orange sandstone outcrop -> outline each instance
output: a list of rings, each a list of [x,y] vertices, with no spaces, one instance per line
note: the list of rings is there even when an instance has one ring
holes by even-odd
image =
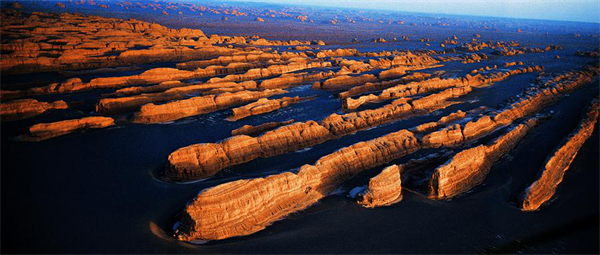
[[[245,125],[237,129],[232,130],[231,134],[232,136],[241,135],[248,135],[248,136],[257,134],[263,132],[267,131],[272,130],[279,127],[288,125],[293,123],[295,119],[293,119],[281,122],[269,122],[261,124],[257,126],[247,125]]]
[[[322,83],[319,83],[319,87],[312,86],[316,89],[341,90],[344,89],[348,89],[354,86],[363,84],[369,82],[374,82],[378,80],[374,75],[370,74],[363,74],[365,75],[355,76],[344,75],[331,78],[326,80]]]
[[[461,151],[450,160],[435,170],[429,183],[430,198],[439,199],[448,199],[467,191],[476,186],[482,183],[489,172],[493,163],[500,159],[504,155],[514,148],[519,141],[540,121],[536,118],[532,118],[517,126],[502,136],[498,138],[490,145],[482,145]]]
[[[233,93],[228,92],[217,95],[209,95],[174,101],[159,105],[151,103],[142,106],[140,110],[134,114],[132,121],[136,123],[142,123],[146,124],[166,122],[176,120],[187,117],[204,114],[228,108],[253,101],[260,98],[267,97],[279,94],[287,93],[287,91],[279,89],[256,91],[241,91]]]
[[[87,129],[97,129],[111,126],[115,124],[113,119],[108,117],[83,117],[85,118],[66,120],[49,123],[42,123],[31,126],[28,130],[28,134],[16,138],[23,141],[40,141],[59,136],[65,135],[70,133]]]
[[[179,240],[187,241],[202,240],[218,240],[236,236],[249,235],[265,228],[274,222],[294,212],[307,208],[336,189],[342,182],[366,169],[378,166],[416,151],[419,147],[418,141],[413,134],[405,130],[401,130],[369,141],[357,143],[320,158],[314,165],[304,165],[297,173],[287,172],[266,177],[229,182],[202,191],[186,206],[181,219],[181,223],[176,230],[176,235]]]
[[[410,130],[413,132],[417,133],[421,133],[430,132],[437,129],[438,128],[451,122],[463,119],[468,115],[464,112],[460,110],[457,111],[441,118],[436,122],[432,122],[424,123]]]
[[[396,165],[392,165],[382,170],[380,174],[370,179],[366,193],[362,194],[357,202],[364,207],[371,208],[391,205],[398,202],[402,199],[401,168]]]
[[[61,109],[67,109],[68,105],[63,101],[61,100],[50,103],[46,102],[41,102],[34,99],[20,99],[0,104],[0,118],[2,122],[13,121],[20,120],[33,117],[41,114],[45,112],[50,110]]]
[[[223,90],[232,89],[233,92],[243,90],[252,89],[256,89],[257,84],[253,81],[248,81],[244,82],[238,83],[233,82],[217,83],[208,83],[183,86],[185,84],[173,83],[159,85],[155,85],[161,88],[156,88],[155,86],[143,87],[136,89],[131,89],[135,92],[150,91],[157,89],[171,88],[163,92],[155,93],[146,93],[138,95],[112,98],[102,98],[96,105],[96,112],[104,114],[109,114],[127,111],[137,110],[143,105],[150,103],[156,103],[187,98],[187,95],[194,94],[200,92],[208,94],[215,94],[215,89]]]
[[[233,114],[227,119],[231,121],[235,121],[254,115],[258,115],[274,111],[284,107],[290,106],[292,104],[310,100],[316,98],[315,96],[311,97],[307,97],[301,98],[297,96],[295,97],[285,97],[277,99],[272,99],[262,98],[255,102],[248,104],[244,106],[232,109]]]
[[[453,88],[410,102],[401,99],[379,108],[366,110],[340,115],[334,113],[322,120],[320,124],[313,121],[295,123],[266,133],[258,137],[259,141],[269,141],[267,153],[263,152],[265,147],[261,142],[259,147],[254,144],[247,148],[237,150],[236,152],[242,160],[226,160],[224,155],[222,159],[215,159],[215,151],[222,151],[221,147],[223,142],[215,144],[197,144],[178,149],[169,156],[166,172],[168,178],[175,181],[181,181],[206,178],[210,177],[225,167],[250,161],[260,157],[269,157],[291,152],[318,144],[328,140],[340,137],[403,118],[425,114],[454,104],[445,100],[463,95],[471,91],[470,86],[461,88]],[[228,140],[239,142],[245,139],[233,137]],[[293,146],[288,143],[296,142]],[[294,130],[293,134],[288,130]]]
[[[330,71],[328,72],[306,73],[307,72],[299,73],[291,73],[283,74],[279,77],[272,78],[263,80],[258,86],[259,88],[266,89],[281,88],[285,88],[293,86],[305,84],[312,81],[316,81],[321,80],[325,78],[333,76],[335,73]]]
[[[197,49],[204,48],[214,52],[229,49],[218,47],[212,47],[202,31],[193,29],[171,29],[158,24],[139,21],[132,19],[128,20],[64,13],[57,14],[49,13],[38,13],[34,15],[17,12],[11,14],[2,12],[2,36],[6,39],[2,44],[2,51],[7,50],[2,57],[0,71],[4,74],[21,74],[39,72],[88,69],[150,63],[162,61],[191,60],[208,56],[206,51]],[[139,49],[140,45],[149,49]]]
[[[384,169],[376,176],[370,179],[366,190],[358,196],[357,203],[368,208],[387,206],[394,204],[402,200],[402,181],[401,176],[415,172],[439,164],[439,162],[452,154],[448,151],[444,151],[440,154],[434,153],[424,157],[416,159],[412,159],[403,164],[390,166]]]
[[[542,84],[531,88],[524,92],[520,98],[503,109],[490,115],[483,116],[476,120],[470,121],[463,125],[457,124],[425,135],[422,139],[424,147],[435,148],[443,146],[453,146],[469,139],[474,139],[485,135],[494,130],[511,124],[514,120],[536,113],[545,107],[558,101],[565,94],[590,82],[596,71],[584,70],[586,71],[571,72],[561,75]]]
[[[369,82],[363,85],[353,87],[350,89],[339,94],[339,98],[343,99],[369,92],[380,90],[382,90],[402,84],[405,84],[410,82],[421,81],[431,77],[431,74],[416,72],[394,80],[377,82],[373,83]]]
[[[600,105],[597,98],[592,103],[586,115],[581,121],[576,129],[571,133],[557,150],[552,155],[547,161],[541,172],[540,178],[527,188],[524,192],[520,206],[522,211],[536,211],[545,203],[553,197],[558,186],[562,181],[565,173],[581,148],[585,142],[593,133],[599,115]]]
[[[436,90],[445,89],[453,87],[472,86],[479,86],[485,84],[489,84],[503,80],[513,75],[531,72],[541,71],[543,68],[540,66],[536,66],[532,67],[526,67],[504,72],[497,72],[485,75],[478,74],[474,76],[466,75],[465,77],[444,79],[438,78],[433,78],[421,81],[408,83],[409,84],[401,84],[385,89],[378,95],[373,94],[362,96],[356,99],[349,98],[345,98],[342,104],[345,109],[356,109],[366,103],[375,103],[382,102],[387,100],[431,92]]]

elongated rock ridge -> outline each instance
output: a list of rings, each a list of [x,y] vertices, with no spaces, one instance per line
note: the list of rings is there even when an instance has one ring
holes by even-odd
[[[539,122],[538,118],[532,118],[517,126],[504,135],[495,140],[491,145],[482,145],[461,151],[443,165],[437,168],[430,179],[429,188],[430,190],[429,197],[435,199],[448,199],[467,191],[482,183],[489,172],[493,163],[500,159],[504,155],[514,148],[519,141]]]
[[[314,165],[303,165],[297,173],[287,172],[262,178],[235,181],[219,185],[202,191],[186,206],[179,226],[176,231],[177,238],[184,241],[203,240],[218,240],[236,236],[248,235],[261,230],[278,220],[294,212],[305,209],[330,193],[342,182],[362,171],[380,165],[418,150],[419,146],[417,139],[410,131],[402,130],[372,140],[357,143],[320,158]]]
[[[68,105],[63,101],[61,100],[50,103],[46,102],[41,102],[34,99],[20,99],[0,104],[0,118],[2,122],[15,121],[29,118],[34,117],[43,113],[50,110],[61,109],[67,109]]]
[[[389,100],[431,92],[454,87],[473,86],[477,86],[485,84],[489,84],[503,80],[513,75],[531,72],[537,72],[543,70],[543,67],[539,66],[535,66],[533,67],[527,67],[504,72],[498,72],[487,75],[478,74],[473,76],[467,74],[465,77],[457,78],[442,79],[437,77],[421,81],[412,82],[407,84],[401,84],[385,89],[378,95],[371,94],[362,96],[356,99],[350,98],[351,97],[345,98],[342,105],[346,109],[356,109],[366,103],[377,103]]]
[[[262,157],[264,158],[291,152],[318,144],[331,139],[337,138],[405,117],[425,114],[452,104],[445,100],[464,95],[471,91],[470,87],[462,87],[460,88],[452,88],[409,102],[400,100],[376,109],[350,113],[343,115],[333,114],[327,117],[319,123],[312,121],[296,123],[267,132],[253,140],[246,137],[234,137],[219,143],[208,143],[192,145],[178,149],[169,156],[166,171],[167,178],[176,181],[207,178],[226,167],[247,162]],[[241,143],[237,146],[232,146],[237,142]],[[237,155],[233,160],[231,154]]]
[[[28,133],[17,138],[18,140],[27,141],[40,141],[52,138],[87,129],[98,129],[111,126],[115,124],[113,118],[105,117],[93,116],[95,117],[86,117],[79,119],[64,120],[56,122],[35,124],[28,129]]]
[[[524,192],[520,206],[522,211],[536,211],[545,203],[553,197],[558,186],[562,181],[565,173],[576,156],[578,152],[585,142],[593,133],[599,115],[600,105],[597,98],[592,103],[586,115],[581,121],[578,126],[566,139],[563,143],[551,156],[547,161],[538,180],[529,186]]]
[[[204,114],[228,108],[253,101],[260,98],[286,93],[287,91],[279,89],[256,91],[241,91],[233,93],[228,92],[217,95],[211,95],[195,97],[188,99],[174,101],[167,103],[158,105],[151,103],[142,106],[140,110],[134,114],[132,121],[136,123],[148,124],[172,121],[187,117]]]
[[[257,134],[266,131],[272,130],[279,127],[288,125],[293,123],[295,119],[293,119],[281,122],[269,122],[265,123],[255,126],[249,125],[245,125],[237,129],[232,130],[231,134],[234,136],[239,135],[247,135],[249,136]]]
[[[254,115],[258,115],[274,111],[282,108],[287,107],[293,104],[314,99],[316,97],[304,97],[302,98],[297,96],[295,97],[285,97],[277,99],[272,99],[262,98],[255,102],[236,108],[232,109],[233,114],[227,119],[231,121],[235,121]]]

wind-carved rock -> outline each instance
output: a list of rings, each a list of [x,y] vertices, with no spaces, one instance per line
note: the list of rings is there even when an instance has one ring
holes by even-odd
[[[293,123],[295,119],[293,119],[281,122],[269,122],[265,123],[255,126],[249,125],[245,125],[237,129],[232,130],[231,134],[232,136],[241,135],[246,135],[250,136],[253,135],[267,131],[272,130],[279,127],[288,125]]]
[[[402,200],[401,168],[397,165],[392,165],[387,167],[376,176],[370,179],[369,182],[368,187],[364,194],[361,194],[359,199],[357,202],[364,207],[371,208],[392,205]]]
[[[401,84],[387,88],[378,95],[373,94],[362,96],[356,99],[350,98],[344,98],[342,105],[345,109],[356,109],[366,103],[378,103],[393,99],[431,92],[454,87],[463,87],[467,86],[474,87],[485,84],[489,84],[503,80],[513,75],[531,72],[541,71],[543,68],[540,66],[535,66],[533,67],[526,67],[504,72],[496,72],[491,74],[485,75],[478,74],[474,76],[466,75],[465,77],[457,78],[442,79],[437,77],[421,81],[412,82],[407,84]]]
[[[68,106],[65,102],[61,100],[50,103],[46,102],[41,102],[34,99],[20,99],[0,104],[0,118],[2,122],[14,121],[19,120],[30,118],[42,114],[47,111],[51,110],[60,109],[67,109]]]
[[[465,192],[482,183],[489,172],[493,163],[500,159],[504,155],[514,148],[519,141],[539,122],[538,118],[532,118],[517,126],[499,138],[489,145],[482,145],[461,151],[443,165],[437,168],[433,174],[429,182],[430,198],[439,199],[448,199]]]
[[[187,117],[205,114],[219,110],[226,109],[238,105],[250,102],[259,98],[267,97],[279,94],[287,93],[287,91],[278,89],[273,90],[255,91],[241,91],[233,93],[225,93],[217,95],[209,95],[180,100],[158,105],[151,103],[142,106],[140,110],[134,114],[132,121],[136,123],[141,123],[145,124],[158,123],[172,121]]]
[[[187,241],[202,240],[218,240],[236,236],[248,235],[259,231],[290,214],[304,209],[312,205],[336,189],[342,182],[366,169],[375,167],[414,152],[419,148],[418,141],[412,133],[404,129],[369,141],[357,143],[320,158],[314,165],[305,165],[299,169],[297,173],[287,172],[266,177],[230,182],[207,189],[201,192],[186,206],[179,226],[176,230],[176,235],[179,240]]]
[[[277,99],[272,99],[262,98],[255,102],[248,104],[244,106],[232,109],[233,114],[227,119],[231,121],[236,121],[250,116],[263,114],[277,110],[286,107],[290,106],[292,104],[298,103],[315,99],[317,96],[299,98],[301,97],[295,96],[297,97],[285,97]]]
[[[520,206],[522,211],[536,211],[545,203],[553,197],[558,186],[562,182],[565,172],[569,169],[570,165],[583,145],[593,132],[599,115],[600,105],[598,99],[595,99],[587,112],[587,113],[582,119],[578,126],[564,141],[549,158],[542,169],[540,177],[524,191]]]
[[[42,123],[33,125],[28,129],[28,133],[17,138],[18,140],[27,141],[40,141],[87,129],[97,129],[111,126],[115,124],[113,119],[108,117],[102,117],[95,116],[91,117],[86,117],[79,119],[66,120],[49,123]]]

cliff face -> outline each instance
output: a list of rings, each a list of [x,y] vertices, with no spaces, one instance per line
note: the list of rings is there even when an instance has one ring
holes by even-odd
[[[520,206],[522,211],[536,211],[546,202],[552,198],[558,186],[562,181],[565,173],[578,152],[585,142],[593,133],[599,115],[600,105],[597,98],[592,103],[586,115],[581,121],[576,129],[571,133],[557,150],[552,155],[547,161],[538,180],[528,187],[523,194],[522,201]]]
[[[461,151],[450,160],[443,165],[436,169],[430,181],[429,185],[430,193],[428,197],[438,199],[445,199],[453,197],[467,191],[483,182],[490,170],[493,163],[512,149],[538,122],[538,118],[532,118],[517,126],[502,136],[498,138],[490,145],[482,145]]]
[[[320,158],[314,165],[305,165],[296,174],[289,172],[274,175],[264,178],[260,178],[230,182],[202,191],[186,208],[182,217],[181,224],[176,232],[179,240],[189,241],[198,239],[207,240],[218,240],[230,237],[250,234],[261,230],[272,223],[292,213],[306,208],[331,192],[342,182],[362,171],[385,163],[413,152],[419,149],[418,141],[411,132],[402,130],[373,140],[358,143],[341,149],[333,153]]]
[[[40,141],[59,136],[86,129],[96,129],[108,127],[114,125],[114,119],[107,117],[86,117],[79,119],[65,120],[56,122],[35,124],[28,129],[28,134],[25,135],[18,138],[19,140],[28,141]]]
[[[30,118],[41,114],[45,112],[50,110],[61,109],[67,109],[68,107],[66,103],[61,100],[50,103],[46,102],[41,102],[34,99],[22,99],[20,100],[16,100],[0,104],[0,119],[4,122],[20,120]]]

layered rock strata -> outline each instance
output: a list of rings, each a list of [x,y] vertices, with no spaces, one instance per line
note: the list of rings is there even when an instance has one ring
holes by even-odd
[[[208,178],[224,168],[232,165],[244,163],[262,157],[269,157],[291,152],[318,144],[331,139],[337,138],[399,119],[424,114],[449,106],[454,103],[445,100],[463,95],[471,91],[469,87],[453,88],[409,102],[405,100],[398,100],[377,109],[367,110],[340,115],[334,113],[322,120],[320,124],[313,121],[304,122],[282,127],[273,131],[268,132],[258,137],[258,147],[254,143],[252,149],[230,151],[227,144],[246,139],[233,137],[221,143],[196,144],[178,149],[169,156],[166,172],[167,177],[175,181]],[[231,153],[241,154],[234,160],[227,160],[232,158]],[[215,154],[223,155],[221,160],[213,158]],[[291,142],[298,142],[290,146]]]
[[[546,162],[543,168],[539,179],[529,186],[524,192],[520,206],[522,211],[536,211],[545,203],[553,197],[559,184],[562,182],[565,172],[568,170],[570,165],[585,142],[593,133],[599,114],[600,105],[597,98],[590,107],[588,112],[581,121],[578,126],[566,139],[551,156]]]
[[[408,131],[402,130],[369,141],[357,143],[320,158],[314,165],[305,165],[299,169],[297,173],[289,172],[273,175],[267,177],[235,181],[219,185],[202,191],[186,206],[179,226],[176,231],[177,238],[184,241],[203,240],[218,240],[236,236],[248,235],[263,229],[275,221],[279,220],[291,213],[307,208],[332,192],[344,181],[362,171],[380,165],[418,150],[419,146],[418,142],[414,135]]]
[[[489,84],[503,80],[513,75],[532,72],[537,72],[544,69],[540,66],[535,66],[533,67],[527,67],[504,72],[496,72],[491,74],[485,75],[478,74],[473,76],[467,75],[461,78],[449,78],[451,79],[433,78],[417,82],[413,82],[406,84],[401,84],[385,89],[378,95],[371,94],[360,97],[356,99],[350,98],[345,98],[342,104],[345,109],[358,109],[362,104],[369,103],[378,103],[383,101],[426,93],[452,87],[473,86],[479,86],[485,84]]]
[[[392,205],[402,200],[402,192],[401,169],[398,165],[391,165],[382,170],[378,175],[370,179],[367,190],[360,197],[357,203],[367,208],[371,208]]]
[[[449,199],[467,191],[482,183],[489,172],[493,163],[500,159],[504,155],[514,148],[519,141],[540,121],[536,118],[532,118],[517,126],[499,138],[489,145],[482,145],[461,151],[443,165],[437,168],[430,179],[429,186],[429,197],[435,199]]]
[[[104,114],[109,114],[137,110],[143,105],[151,103],[157,103],[164,102],[186,98],[191,94],[202,93],[213,94],[217,89],[222,90],[231,88],[233,92],[243,90],[250,90],[258,88],[256,82],[252,81],[248,81],[244,82],[238,83],[233,82],[217,83],[208,83],[174,87],[158,93],[145,93],[137,95],[123,97],[109,98],[102,98],[96,105],[96,112]]]

